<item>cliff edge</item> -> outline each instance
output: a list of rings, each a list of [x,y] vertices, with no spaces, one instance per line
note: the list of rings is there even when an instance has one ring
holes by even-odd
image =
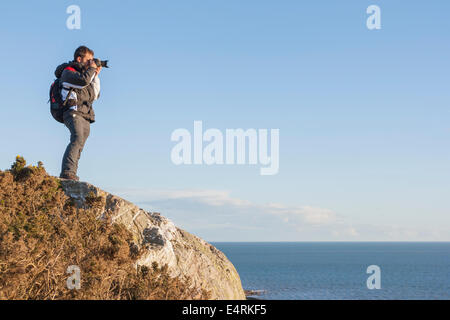
[[[10,170],[0,171],[0,299],[151,299],[155,300],[168,299],[206,299],[237,300],[246,299],[237,271],[223,253],[203,240],[175,226],[173,222],[156,212],[148,212],[130,202],[88,183],[62,179],[48,175],[41,162],[36,166],[26,166],[26,161],[18,155]]]
[[[161,265],[167,264],[169,272],[172,276],[189,276],[195,286],[211,292],[211,299],[229,300],[244,300],[245,296],[238,273],[232,264],[223,253],[202,239],[175,226],[173,222],[156,212],[148,212],[128,201],[100,189],[86,182],[81,182],[70,180],[60,179],[63,190],[70,198],[74,199],[78,207],[86,207],[86,199],[95,197],[100,202],[99,213],[110,212],[113,223],[122,224],[133,234],[134,242],[139,248],[144,249],[144,253],[137,261],[137,265],[151,266],[154,261]]]

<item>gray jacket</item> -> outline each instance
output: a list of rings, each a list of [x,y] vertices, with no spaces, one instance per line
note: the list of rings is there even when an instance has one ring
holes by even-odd
[[[91,123],[95,122],[95,114],[92,105],[93,101],[99,97],[99,89],[94,85],[93,81],[96,76],[95,68],[91,67],[87,68],[77,62],[73,61],[68,63],[64,63],[58,66],[55,71],[55,76],[60,79],[63,88],[61,93],[63,98],[65,100],[70,89],[73,89],[68,101],[68,105],[73,107],[65,112],[76,113],[80,115]]]

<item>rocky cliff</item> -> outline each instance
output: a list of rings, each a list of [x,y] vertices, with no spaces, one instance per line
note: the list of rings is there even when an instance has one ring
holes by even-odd
[[[223,253],[203,240],[177,227],[168,219],[155,212],[148,212],[125,200],[102,190],[88,183],[61,179],[61,184],[65,194],[72,198],[78,207],[85,207],[87,199],[96,198],[100,205],[97,207],[100,215],[107,213],[112,217],[113,223],[122,224],[132,233],[135,245],[144,250],[144,254],[138,259],[137,265],[151,266],[153,261],[161,265],[167,264],[169,272],[173,276],[185,275],[190,277],[194,286],[210,291],[212,299],[246,299],[238,273],[232,264]]]

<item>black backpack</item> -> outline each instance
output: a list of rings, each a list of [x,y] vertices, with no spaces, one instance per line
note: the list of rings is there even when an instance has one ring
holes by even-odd
[[[74,88],[71,88],[65,100],[62,99],[61,91],[62,85],[59,78],[58,78],[51,84],[49,93],[50,111],[54,119],[60,123],[64,123],[63,118],[63,114],[70,106],[67,105],[68,98],[69,98]]]

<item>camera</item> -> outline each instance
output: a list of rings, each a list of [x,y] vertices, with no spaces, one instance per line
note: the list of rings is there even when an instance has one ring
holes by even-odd
[[[101,67],[100,66],[105,68],[109,68],[108,64],[108,60],[103,60],[105,61],[99,60],[101,59],[94,58],[94,62],[96,63],[97,67]]]

